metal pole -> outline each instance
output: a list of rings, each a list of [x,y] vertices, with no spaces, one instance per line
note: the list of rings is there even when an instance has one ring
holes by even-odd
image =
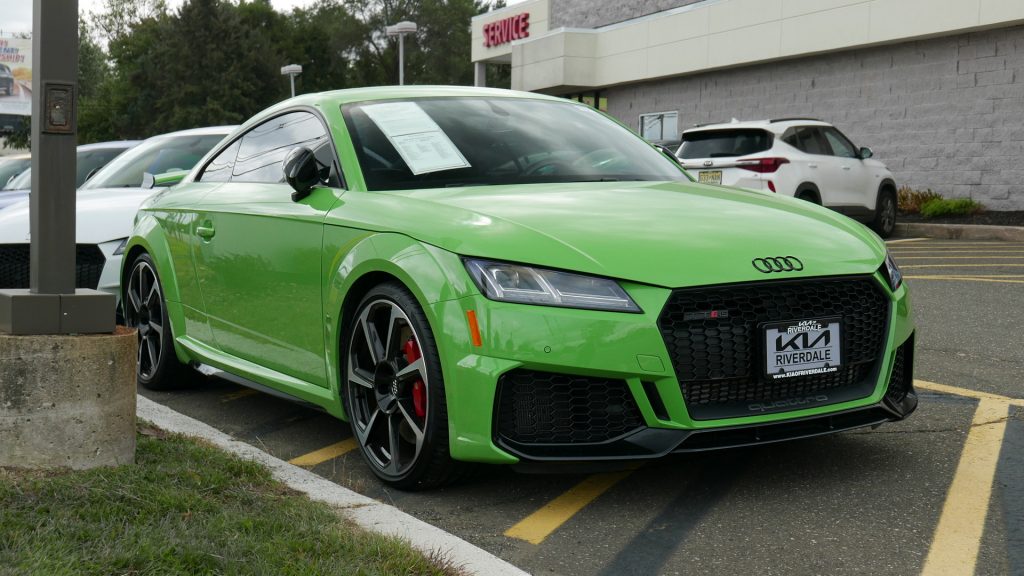
[[[290,79],[291,91],[291,97],[294,98],[295,96],[295,85],[294,81],[295,75],[293,74],[289,74]]]
[[[33,116],[31,131],[33,153],[32,170],[32,193],[30,197],[30,289],[33,294],[75,294],[76,143],[74,109],[77,71],[78,23],[78,0],[33,0],[33,49],[34,59],[32,104]],[[60,122],[67,122],[66,131]]]
[[[404,85],[404,34],[399,34],[399,85]]]

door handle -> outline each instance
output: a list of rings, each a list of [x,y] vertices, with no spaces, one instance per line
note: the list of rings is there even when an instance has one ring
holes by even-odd
[[[849,171],[852,168],[849,166],[843,166],[843,170]]]
[[[197,226],[196,231],[197,235],[206,240],[211,240],[215,235],[215,229],[211,226]]]
[[[816,164],[809,164],[808,167],[813,169],[818,167],[818,165]]]

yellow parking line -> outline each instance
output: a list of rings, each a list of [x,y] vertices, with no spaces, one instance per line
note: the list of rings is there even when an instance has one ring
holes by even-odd
[[[933,276],[927,275],[923,276],[905,275],[905,279],[935,280],[956,281],[990,282],[993,283],[1005,283],[1024,284],[1024,280],[1016,280],[1000,279],[969,276],[956,276],[952,275],[948,276]]]
[[[633,470],[618,472],[597,474],[589,477],[510,528],[505,532],[506,536],[523,540],[535,544],[540,544],[551,534],[586,506],[616,484],[631,474]]]
[[[914,379],[914,387],[936,392],[973,398],[981,400],[993,400],[1006,403],[1011,405],[1024,406],[1024,399],[1020,399],[996,394],[958,387],[922,380]]]
[[[240,391],[224,395],[220,399],[221,402],[228,402],[248,397],[255,396],[261,393],[253,389],[246,388]]]
[[[974,574],[1002,443],[1007,423],[1008,403],[990,398],[980,400],[937,526],[921,576],[970,576]]]
[[[289,460],[289,463],[299,466],[311,467],[327,461],[341,456],[355,449],[357,445],[354,438],[349,438],[342,441],[301,456]]]

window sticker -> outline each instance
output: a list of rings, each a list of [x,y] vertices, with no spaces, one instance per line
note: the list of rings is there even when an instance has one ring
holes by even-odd
[[[399,153],[414,175],[470,167],[469,163],[447,135],[418,104],[411,102],[393,102],[369,105],[364,105],[362,109],[384,134]]]

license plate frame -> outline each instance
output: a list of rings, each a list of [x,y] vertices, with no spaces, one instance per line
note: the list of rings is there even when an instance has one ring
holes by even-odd
[[[764,323],[760,324],[764,354],[763,373],[767,382],[780,382],[792,377],[836,374],[843,366],[844,351],[842,342],[843,328],[842,316],[830,316],[829,317],[807,318],[789,321]]]
[[[722,170],[705,170],[698,173],[698,183],[720,185],[722,181]]]

